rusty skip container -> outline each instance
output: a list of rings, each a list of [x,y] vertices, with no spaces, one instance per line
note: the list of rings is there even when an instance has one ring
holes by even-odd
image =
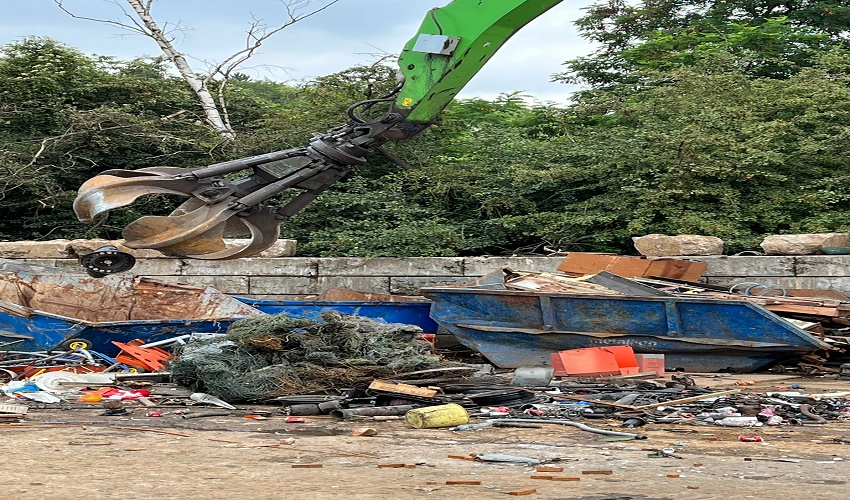
[[[235,320],[266,314],[214,289],[173,284],[127,275],[96,278],[68,273],[65,269],[31,265],[0,259],[0,343],[15,342],[11,348],[18,351],[36,351],[72,348],[86,348],[111,356],[117,355],[119,349],[111,341],[126,343],[137,338],[149,343],[195,333],[224,333]]]
[[[656,297],[598,295],[506,290],[491,283],[460,287],[425,287],[420,292],[432,300],[431,317],[451,333],[462,344],[479,352],[497,367],[549,366],[551,353],[569,349],[618,345],[630,345],[636,353],[664,354],[668,368],[699,372],[714,372],[731,368],[740,372],[753,371],[775,362],[818,350],[833,350],[831,346],[759,305],[747,301],[674,296]]]

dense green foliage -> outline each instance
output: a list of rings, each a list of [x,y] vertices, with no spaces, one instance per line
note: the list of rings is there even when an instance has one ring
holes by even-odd
[[[599,45],[599,50],[593,55],[578,58],[567,62],[568,71],[558,76],[562,80],[587,82],[597,88],[619,83],[634,83],[640,80],[639,69],[670,69],[712,59],[721,54],[735,61],[736,66],[749,75],[777,78],[785,78],[805,67],[811,66],[822,51],[838,46],[846,48],[850,31],[850,6],[844,0],[657,0],[634,2],[627,0],[601,0],[587,8],[587,14],[576,22],[581,35]]]
[[[657,0],[649,3],[609,0],[592,6],[579,24],[585,35],[601,44],[598,54],[570,62],[562,79],[578,79],[591,84],[567,106],[527,105],[520,95],[506,94],[497,100],[459,100],[448,107],[440,121],[416,139],[386,148],[409,164],[405,169],[379,153],[283,226],[283,235],[299,239],[299,254],[318,256],[439,256],[543,252],[548,249],[633,252],[631,237],[650,233],[711,235],[725,239],[729,253],[755,248],[765,235],[789,232],[850,231],[850,189],[844,183],[850,176],[850,50],[847,46],[850,12],[839,0],[736,1]],[[228,82],[229,114],[239,136],[227,143],[205,125],[186,83],[170,74],[160,60],[119,61],[85,55],[52,40],[30,39],[0,48],[0,207],[8,215],[0,220],[0,239],[47,239],[61,237],[120,237],[120,227],[141,214],[168,212],[173,201],[154,196],[91,227],[76,222],[70,208],[77,187],[89,177],[108,168],[136,168],[160,165],[195,166],[304,144],[310,135],[344,123],[346,107],[360,99],[383,95],[395,85],[393,71],[382,65],[352,68],[296,87],[239,76]]]

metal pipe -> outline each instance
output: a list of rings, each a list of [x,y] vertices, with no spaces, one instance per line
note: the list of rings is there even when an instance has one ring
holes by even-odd
[[[540,419],[504,418],[502,419],[491,419],[486,421],[481,424],[472,424],[464,426],[457,426],[452,430],[471,430],[480,429],[492,426],[496,421],[501,422],[513,422],[543,424],[558,424],[572,426],[588,432],[608,436],[627,437],[638,440],[647,439],[647,435],[605,430],[594,428],[578,422],[556,419],[554,420]]]
[[[329,415],[335,418],[344,419],[352,417],[365,416],[394,416],[403,415],[408,411],[417,407],[410,405],[400,405],[396,406],[370,407],[348,409],[332,410]]]

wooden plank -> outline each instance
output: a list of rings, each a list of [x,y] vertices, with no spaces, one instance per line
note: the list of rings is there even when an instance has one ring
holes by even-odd
[[[780,312],[802,314],[816,316],[838,317],[846,315],[846,313],[842,313],[838,307],[825,307],[811,306],[792,304],[769,304],[762,306],[773,312]]]
[[[382,392],[386,392],[396,394],[401,394],[428,398],[432,398],[437,394],[438,390],[417,387],[412,385],[397,383],[393,383],[381,380],[375,380],[370,384],[369,389]]]

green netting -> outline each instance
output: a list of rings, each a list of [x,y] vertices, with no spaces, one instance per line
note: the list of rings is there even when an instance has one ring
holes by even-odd
[[[181,348],[168,367],[175,381],[195,391],[205,392],[229,401],[256,401],[287,395],[323,392],[369,384],[374,378],[387,378],[402,372],[458,365],[431,354],[430,344],[417,338],[422,329],[413,325],[385,324],[363,317],[330,312],[322,315],[323,322],[291,317],[285,314],[252,318],[235,322],[225,336],[205,341],[190,342]]]

